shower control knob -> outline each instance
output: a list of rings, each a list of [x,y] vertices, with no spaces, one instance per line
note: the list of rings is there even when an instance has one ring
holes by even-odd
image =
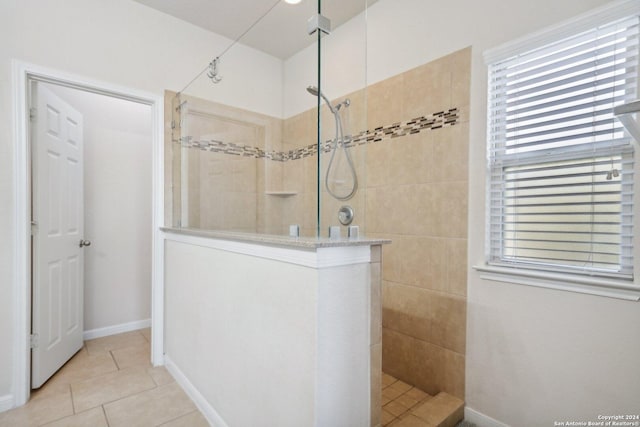
[[[351,224],[353,220],[354,216],[354,211],[352,207],[347,205],[345,205],[340,208],[338,212],[338,219],[341,224],[346,226]]]
[[[79,245],[80,249],[81,248],[85,246],[89,246],[91,245],[91,241],[87,240],[80,240]]]

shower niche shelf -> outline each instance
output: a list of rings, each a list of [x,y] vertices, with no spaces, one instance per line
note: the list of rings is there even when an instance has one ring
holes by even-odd
[[[265,194],[268,195],[282,197],[289,197],[294,196],[298,194],[298,192],[294,191],[266,191]]]

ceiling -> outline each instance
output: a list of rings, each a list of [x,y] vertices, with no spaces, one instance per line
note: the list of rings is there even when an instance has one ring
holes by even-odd
[[[307,19],[317,12],[317,0],[304,0],[296,5],[290,5],[281,0],[276,5],[275,0],[134,0],[139,3],[234,40],[242,34],[274,5],[276,6],[241,39],[242,43],[284,60],[314,42],[315,38],[307,35]],[[372,4],[377,0],[322,0],[322,14],[331,20],[333,30],[364,10],[367,6]]]

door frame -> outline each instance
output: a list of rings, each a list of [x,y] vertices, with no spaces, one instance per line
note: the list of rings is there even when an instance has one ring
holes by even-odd
[[[129,88],[15,60],[12,62],[13,122],[14,155],[13,168],[14,192],[14,259],[16,271],[13,282],[13,327],[14,331],[13,378],[14,406],[21,406],[28,401],[30,393],[30,377],[31,285],[31,162],[29,112],[30,103],[28,86],[30,81],[46,82],[151,106],[152,168],[152,261],[151,294],[151,361],[154,366],[164,365],[164,285],[164,250],[161,229],[164,219],[164,123],[164,96]]]

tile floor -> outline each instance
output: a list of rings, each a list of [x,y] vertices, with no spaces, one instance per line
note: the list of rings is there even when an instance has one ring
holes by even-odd
[[[149,329],[145,329],[86,341],[82,349],[53,376],[41,389],[32,392],[30,401],[26,405],[0,414],[0,427],[122,427],[149,426],[178,427],[209,427],[208,423],[164,367],[152,367],[149,362],[150,358]],[[382,377],[382,426],[397,427],[429,427],[441,425],[433,420],[434,410],[448,403],[447,396],[432,396],[383,372]]]
[[[395,427],[444,427],[455,426],[463,417],[463,401],[445,393],[432,396],[383,372],[382,377],[382,407],[381,422],[382,426]]]
[[[32,392],[31,399],[26,405],[0,414],[0,427],[29,427],[33,426],[62,427],[118,427],[122,426],[209,427],[208,423],[164,367],[152,367],[149,362],[150,358],[149,330],[145,329],[86,341],[84,347],[68,362],[39,390]]]

